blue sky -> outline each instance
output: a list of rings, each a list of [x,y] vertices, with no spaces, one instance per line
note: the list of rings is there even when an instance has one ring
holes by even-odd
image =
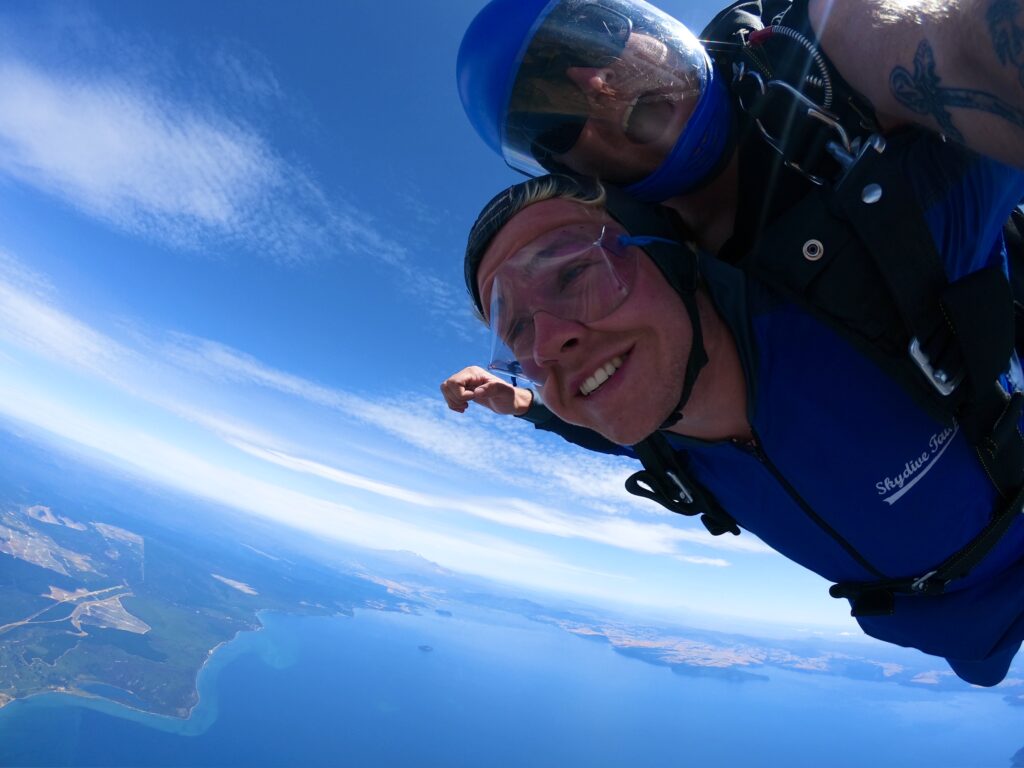
[[[263,517],[360,546],[413,551],[446,567],[594,603],[605,601],[669,619],[714,624],[772,620],[832,633],[858,633],[844,605],[827,597],[827,584],[772,553],[753,536],[711,538],[699,524],[628,496],[621,483],[634,468],[629,462],[583,453],[516,420],[497,418],[474,406],[465,417],[447,412],[436,387],[447,374],[482,359],[487,344],[462,288],[461,255],[466,233],[482,203],[517,177],[477,139],[461,111],[453,80],[458,40],[482,1],[190,2],[8,3],[0,4],[0,414],[33,425],[125,471]],[[698,28],[715,6],[671,2],[664,6]]]

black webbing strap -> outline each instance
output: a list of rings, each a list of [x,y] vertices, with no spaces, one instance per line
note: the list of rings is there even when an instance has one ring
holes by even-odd
[[[933,337],[943,320],[935,299],[949,283],[944,267],[924,218],[916,202],[917,197],[899,163],[893,162],[890,156],[900,151],[894,145],[911,136],[888,138],[888,147],[882,152],[866,151],[851,168],[835,190],[835,203],[861,239],[881,276],[910,336],[923,340]]]
[[[935,569],[918,577],[869,582],[845,582],[833,585],[830,589],[830,596],[837,598],[849,598],[852,604],[851,616],[891,615],[895,609],[895,595],[941,595],[949,583],[964,577],[985,558],[1001,539],[1024,509],[1024,488],[1020,489],[1010,502],[994,515],[984,529],[965,547],[950,557]]]
[[[943,369],[951,380],[963,375],[963,383],[944,399],[1004,502],[983,530],[967,545],[926,575],[911,578],[833,585],[831,595],[853,600],[853,616],[885,614],[894,610],[894,594],[941,594],[950,582],[965,576],[994,548],[1024,507],[1024,439],[1019,430],[1024,394],[1009,395],[999,385],[998,376],[1006,370],[1014,347],[1015,311],[1010,285],[1000,268],[982,269],[950,284],[922,215],[914,208],[912,191],[896,163],[887,162],[878,154],[869,153],[848,172],[837,192],[838,203],[867,247],[912,338],[928,341],[935,359],[934,369]]]
[[[626,479],[626,488],[631,494],[656,501],[671,511],[688,516],[700,515],[702,522],[710,533],[717,536],[728,532],[738,536],[740,530],[736,522],[707,490],[689,474],[665,436],[657,432],[632,447],[645,468]]]
[[[887,162],[881,153],[869,152],[853,167],[837,189],[837,201],[867,247],[911,338],[931,348],[935,370],[942,370],[949,381],[965,380],[946,397],[948,411],[961,425],[969,442],[977,447],[983,464],[1003,498],[1013,498],[1024,481],[1024,441],[1011,419],[1019,410],[996,381],[1006,371],[1014,348],[1015,318],[1013,297],[1008,280],[998,267],[979,270],[949,284],[943,265],[908,182],[897,163]],[[922,369],[923,378],[931,377]]]

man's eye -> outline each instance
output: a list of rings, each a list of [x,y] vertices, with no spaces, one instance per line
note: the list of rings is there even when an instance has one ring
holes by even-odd
[[[514,347],[516,340],[522,336],[525,330],[528,320],[524,318],[516,318],[511,320],[506,329],[504,336],[506,343],[509,347]]]
[[[559,273],[558,284],[559,291],[563,291],[569,288],[581,278],[588,268],[594,266],[594,262],[581,260],[569,265]]]

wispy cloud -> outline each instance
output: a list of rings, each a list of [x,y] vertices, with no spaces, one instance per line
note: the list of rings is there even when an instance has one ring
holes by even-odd
[[[723,559],[698,556],[678,555],[677,559],[682,562],[693,564],[717,567],[727,567],[731,564]]]
[[[447,412],[439,401],[416,396],[392,397],[372,400],[332,388],[268,367],[250,356],[217,343],[179,335],[170,354],[183,365],[216,379],[265,387],[335,410],[385,431],[416,448],[471,473],[485,473],[513,487],[563,500],[582,510],[577,515],[554,511],[558,506],[533,505],[521,500],[461,500],[417,495],[415,502],[407,491],[367,485],[365,480],[335,468],[280,452],[265,443],[258,445],[235,441],[234,445],[251,452],[261,451],[264,459],[337,482],[429,506],[454,509],[506,525],[568,538],[580,538],[637,551],[674,555],[680,542],[736,552],[767,553],[772,551],[752,535],[711,537],[699,524],[692,528],[680,526],[674,515],[628,494],[623,487],[625,476],[636,469],[635,463],[622,458],[593,455],[568,446],[555,448],[535,440],[526,424],[480,411],[473,420]],[[685,562],[722,566],[696,558]],[[627,516],[660,520],[640,522]]]
[[[125,364],[133,354],[128,348],[63,312],[51,303],[45,289],[45,281],[7,255],[0,255],[0,337],[36,354],[77,367],[103,377],[110,371]]]
[[[64,29],[60,54],[28,54],[25,43],[0,32],[0,135],[0,174],[54,197],[72,209],[123,232],[178,249],[222,257],[229,252],[292,264],[333,257],[366,257],[390,274],[398,290],[417,297],[421,305],[463,334],[465,322],[461,292],[415,261],[404,236],[392,223],[380,223],[344,189],[331,188],[308,169],[305,161],[275,147],[266,123],[294,112],[269,62],[257,51],[225,41],[182,58],[155,40],[125,40],[86,14]],[[120,70],[111,70],[111,60],[126,62]]]
[[[552,448],[529,438],[531,430],[523,423],[479,410],[472,419],[448,413],[439,398],[387,395],[374,401],[325,386],[265,365],[253,357],[216,342],[179,335],[166,353],[180,364],[213,379],[263,387],[339,411],[382,430],[411,445],[472,472],[482,472],[511,484],[530,486],[533,490],[553,489],[563,496],[588,502],[650,511],[659,509],[635,499],[623,490],[624,476],[636,468],[631,462],[620,458],[591,455],[575,449]]]
[[[21,60],[0,60],[0,171],[121,230],[181,248],[214,252],[229,245],[289,262],[327,256],[348,250],[396,265],[406,260],[406,248],[369,224],[369,216],[343,201],[333,200],[303,171],[285,161],[262,136],[243,122],[116,77],[47,72]]]
[[[723,565],[723,561],[687,552],[693,547],[759,554],[769,550],[754,537],[711,537],[700,528],[682,526],[655,508],[627,515],[635,501],[620,488],[627,466],[619,459],[587,456],[575,449],[542,447],[525,426],[508,419],[482,419],[483,423],[448,414],[439,402],[415,399],[374,401],[269,367],[254,357],[212,341],[176,335],[167,343],[154,343],[136,330],[130,347],[60,310],[56,298],[40,288],[46,281],[8,257],[0,261],[0,340],[91,376],[203,428],[222,441],[261,461],[399,502],[468,516],[507,528],[564,539],[573,539],[645,554],[674,556],[694,565]],[[215,383],[229,393],[257,387],[334,412],[349,420],[385,430],[427,455],[423,470],[438,462],[487,473],[535,498],[438,494],[410,484],[400,486],[296,454],[293,441],[234,413],[212,408],[183,394],[204,390],[203,381]]]
[[[660,555],[676,553],[679,543],[697,544],[716,549],[754,553],[768,550],[755,540],[732,537],[709,537],[666,524],[642,522],[622,517],[588,517],[585,525],[578,515],[568,514],[544,505],[517,498],[507,498],[437,495],[374,480],[358,474],[310,460],[237,442],[239,449],[271,463],[299,472],[316,476],[337,484],[370,492],[383,497],[426,508],[458,512],[490,521],[508,527],[565,538],[580,539],[641,553]],[[729,565],[727,561],[706,557],[679,555],[677,559],[693,564],[722,566]]]
[[[449,568],[518,584],[548,589],[557,584],[565,591],[583,595],[600,595],[600,589],[591,582],[596,574],[540,548],[525,546],[497,536],[465,531],[453,532],[393,516],[379,510],[365,511],[346,504],[309,494],[221,466],[142,430],[127,427],[69,408],[39,392],[29,392],[9,384],[0,371],[0,413],[36,425],[60,437],[95,450],[97,459],[112,461],[121,469],[133,469],[149,481],[155,480],[207,500],[332,538],[364,547],[414,551]]]

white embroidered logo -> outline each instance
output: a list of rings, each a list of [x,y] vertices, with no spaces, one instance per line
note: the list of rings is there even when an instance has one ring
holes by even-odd
[[[952,442],[952,438],[958,433],[958,425],[954,425],[932,436],[929,440],[928,449],[906,463],[902,471],[893,477],[887,477],[875,484],[878,493],[887,504],[891,505],[895,503],[929,472]]]

